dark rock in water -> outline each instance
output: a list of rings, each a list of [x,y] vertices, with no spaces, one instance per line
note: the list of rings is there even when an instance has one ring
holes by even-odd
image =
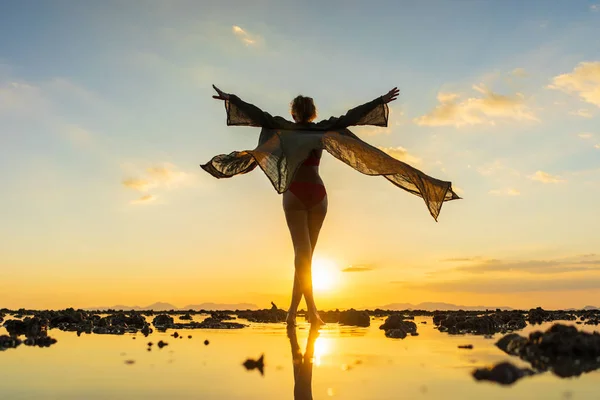
[[[441,313],[435,314],[433,319],[434,323],[441,332],[447,332],[451,334],[463,334],[467,333],[485,335],[493,334],[499,332],[504,333],[525,328],[526,322],[523,314],[517,311],[502,311],[493,313],[481,315],[473,315],[465,312],[447,313]]]
[[[427,321],[421,321],[421,324],[427,324]]]
[[[158,329],[164,329],[169,327],[173,325],[174,321],[172,317],[166,314],[162,314],[155,316],[152,322],[152,324]]]
[[[191,339],[192,337],[192,335],[188,335],[188,339]]]
[[[528,318],[529,323],[534,324],[540,324],[544,322],[548,322],[558,320],[574,320],[578,317],[567,311],[547,311],[537,306],[537,308],[529,310],[528,314]]]
[[[178,318],[181,320],[192,320],[192,316],[189,314],[185,314],[181,316]]]
[[[275,309],[271,308],[271,309],[239,311],[237,314],[238,318],[242,318],[247,320],[251,322],[262,323],[276,323],[285,322],[287,315],[286,311],[279,309]]]
[[[339,317],[339,323],[342,325],[347,325],[363,327],[370,327],[370,318],[369,314],[365,311],[359,311],[352,309],[340,312]]]
[[[204,343],[204,345],[209,345],[209,340],[205,340]]]
[[[521,369],[508,362],[502,362],[490,368],[484,368],[476,369],[472,374],[476,380],[486,380],[496,382],[505,385],[509,385],[526,376],[534,375],[534,371],[530,369]]]
[[[168,345],[168,343],[161,340],[160,340],[157,345],[160,348],[162,348]]]
[[[178,332],[174,332],[172,336],[175,338],[178,338],[179,337],[179,333]]]
[[[128,365],[131,365],[135,363],[135,360],[125,360],[124,363]]]
[[[0,335],[0,351],[10,348],[15,348],[22,344],[22,341],[18,338],[6,335]]]
[[[262,376],[263,374],[264,376],[264,355],[260,355],[262,356],[257,360],[247,359],[243,364],[244,367],[248,370],[258,369]]]
[[[35,316],[33,317],[27,317],[22,320],[9,320],[4,323],[4,326],[10,335],[13,336],[25,335],[27,337],[37,337],[42,335],[46,335],[48,322],[44,319]]]
[[[473,345],[472,344],[468,344],[466,345],[459,345],[458,348],[463,349],[473,349]]]
[[[341,312],[337,309],[333,311],[319,311],[319,315],[323,321],[323,322],[328,323],[336,323],[340,322],[340,316]],[[306,313],[305,316],[306,320],[308,320],[308,313]]]
[[[141,330],[141,332],[146,338],[151,332],[152,334],[152,330],[149,325],[149,324],[145,324]]]
[[[57,342],[57,340],[48,336],[41,336],[34,338],[30,337],[25,340],[24,344],[28,346],[48,347]]]
[[[577,376],[600,368],[600,332],[589,333],[579,330],[573,326],[555,324],[544,332],[538,331],[533,332],[526,338],[515,334],[505,336],[496,343],[499,348],[509,354],[518,356],[522,359],[530,363],[535,370],[540,371],[550,370],[558,376],[563,377]]]
[[[153,342],[148,342],[147,344],[150,348],[153,344]]]
[[[405,321],[403,315],[390,315],[379,328],[383,330],[396,329],[403,329],[407,331],[407,333],[413,332],[417,332],[417,327],[415,323],[411,321]]]

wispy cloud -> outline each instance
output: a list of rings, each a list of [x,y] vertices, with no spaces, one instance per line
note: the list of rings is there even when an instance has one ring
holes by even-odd
[[[140,192],[146,192],[152,189],[172,189],[180,186],[183,184],[189,183],[191,179],[191,175],[178,169],[175,165],[169,163],[165,163],[160,165],[150,167],[146,169],[143,177],[133,177],[127,178],[122,181],[122,185],[130,189]],[[141,202],[150,202],[155,200],[156,196],[148,194],[131,203],[138,204]]]
[[[436,108],[427,114],[414,119],[415,124],[429,126],[454,126],[459,127],[467,125],[488,124],[492,125],[496,124],[496,119],[515,120],[521,121],[525,120],[534,121],[538,120],[526,103],[525,97],[520,93],[511,96],[495,93],[482,84],[473,86],[474,90],[479,93],[479,97],[471,97],[461,101],[459,93],[448,93],[440,92],[437,97],[439,104]]]
[[[514,76],[523,78],[528,76],[528,75],[524,68],[515,68],[510,74]]]
[[[557,259],[551,260],[504,261],[495,259],[490,259],[471,265],[458,267],[453,270],[457,271],[478,274],[493,272],[523,272],[539,274],[551,274],[572,272],[585,271],[600,271],[600,259],[572,260]]]
[[[569,113],[570,115],[581,116],[579,117],[588,118],[592,118],[593,116],[592,112],[590,110],[586,109],[577,109],[579,110],[571,111]]]
[[[519,196],[521,192],[516,189],[512,188],[508,188],[506,189],[499,189],[491,190],[490,189],[489,194],[497,196]]]
[[[592,12],[596,12],[600,11],[600,4],[591,4],[593,5],[589,5],[591,6],[589,7]]]
[[[594,135],[591,133],[585,132],[583,133],[579,133],[578,136],[579,137],[582,139],[589,139],[593,138]]]
[[[342,272],[361,272],[372,271],[373,269],[372,267],[363,265],[358,265],[356,266],[352,266],[342,269]]]
[[[571,73],[562,74],[553,78],[551,83],[547,88],[559,90],[568,93],[573,93],[579,95],[582,100],[600,107],[600,60],[593,62],[582,62],[575,67]]]
[[[400,146],[396,147],[379,147],[379,149],[385,152],[391,156],[401,161],[411,164],[420,164],[422,160],[415,156],[410,154],[405,148]]]
[[[508,166],[501,160],[494,160],[493,162],[477,167],[477,171],[484,176],[490,176],[499,174],[503,174],[510,175],[516,177],[520,177],[520,172],[515,169]]]
[[[596,144],[594,147],[597,149],[600,149],[600,144]]]
[[[558,183],[566,181],[562,179],[558,176],[552,175],[546,172],[538,170],[536,173],[528,177],[532,180],[538,181],[544,183]]]
[[[151,194],[146,194],[148,195],[144,195],[137,199],[131,201],[131,204],[137,205],[142,204],[148,204],[153,202],[156,200],[156,196]]]
[[[255,35],[251,34],[239,26],[235,25],[232,27],[232,31],[235,36],[246,45],[249,46],[254,46],[258,44],[260,40],[260,37]]]
[[[479,256],[474,256],[476,257],[463,257],[449,258],[440,260],[440,261],[445,262],[468,262],[479,261],[483,258]]]

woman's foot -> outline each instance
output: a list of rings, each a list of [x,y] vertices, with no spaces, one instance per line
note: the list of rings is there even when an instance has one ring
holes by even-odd
[[[295,311],[294,313],[288,311],[286,319],[286,324],[289,326],[296,326],[296,315]]]
[[[320,326],[325,325],[325,323],[321,318],[318,312],[308,313],[307,318],[308,322],[312,325],[310,326]]]

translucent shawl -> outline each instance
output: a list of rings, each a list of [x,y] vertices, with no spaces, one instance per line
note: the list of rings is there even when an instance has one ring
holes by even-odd
[[[229,100],[224,103],[227,113],[227,126],[249,126],[262,127],[257,147],[253,150],[237,151],[227,154],[217,155],[201,167],[207,172],[217,178],[227,178],[250,172],[258,165],[266,175],[278,193],[285,193],[293,179],[296,171],[313,149],[323,149],[356,170],[367,175],[381,175],[397,186],[424,199],[431,215],[437,221],[443,202],[461,198],[452,190],[451,183],[433,178],[405,163],[392,157],[383,151],[363,141],[347,129],[349,126],[362,125],[387,126],[389,110],[381,97],[350,110],[344,115],[338,118],[334,117],[317,123],[298,124],[279,117],[274,117],[255,106],[245,102],[231,94]]]

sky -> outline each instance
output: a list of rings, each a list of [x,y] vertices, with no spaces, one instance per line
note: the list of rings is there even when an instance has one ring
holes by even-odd
[[[353,127],[362,139],[434,177],[450,181],[463,199],[444,204],[438,223],[431,218],[422,199],[401,190],[383,178],[364,176],[326,154],[320,170],[329,195],[329,210],[315,251],[314,270],[319,308],[375,307],[392,303],[445,302],[464,305],[561,308],[597,305],[600,292],[600,44],[600,3],[591,1],[327,1],[110,1],[96,2],[24,0],[0,4],[0,272],[0,307],[51,308],[149,304],[161,300],[179,306],[208,302],[288,305],[293,275],[293,250],[279,196],[261,171],[218,181],[198,167],[215,155],[256,147],[259,128],[227,127],[223,103],[212,99],[211,83],[273,114],[289,117],[289,101],[300,93],[314,98],[321,118],[341,114],[398,86],[402,92],[391,108],[389,127]]]

